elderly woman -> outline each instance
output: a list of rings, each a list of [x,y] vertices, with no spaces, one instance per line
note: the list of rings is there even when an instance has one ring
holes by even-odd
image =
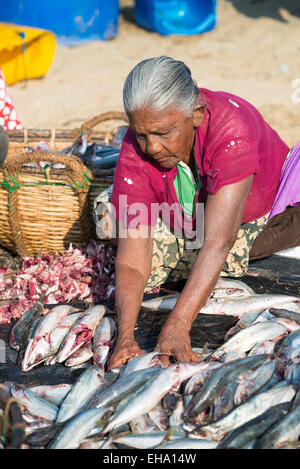
[[[299,147],[289,155],[290,165],[285,166],[289,148],[252,105],[240,97],[224,92],[214,92],[197,86],[187,66],[182,62],[163,56],[142,61],[131,71],[124,84],[124,107],[131,124],[124,139],[115,173],[113,190],[102,194],[99,201],[107,208],[111,199],[119,225],[116,267],[116,302],[118,314],[118,339],[110,361],[111,368],[124,364],[128,359],[143,354],[134,337],[134,330],[144,293],[167,281],[187,279],[176,305],[166,321],[158,338],[157,349],[181,361],[198,360],[191,347],[190,332],[194,320],[212,292],[220,276],[241,276],[247,269],[249,260],[300,245],[300,207],[296,204],[300,200],[299,181],[296,176],[296,163],[299,171]],[[288,192],[281,184],[284,175],[292,182]]]

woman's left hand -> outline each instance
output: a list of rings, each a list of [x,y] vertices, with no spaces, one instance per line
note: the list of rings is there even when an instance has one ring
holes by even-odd
[[[156,349],[161,353],[165,353],[174,357],[178,362],[182,362],[199,361],[199,359],[194,351],[192,350],[191,345],[190,332],[185,329],[180,321],[176,321],[172,321],[166,322],[158,338],[157,345]],[[166,365],[170,364],[169,363],[169,359],[166,357],[161,357],[161,361]]]

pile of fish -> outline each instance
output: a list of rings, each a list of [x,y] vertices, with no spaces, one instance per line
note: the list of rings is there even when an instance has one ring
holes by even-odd
[[[0,304],[0,324],[8,323],[14,318],[18,318],[42,296],[44,304],[51,304],[66,303],[74,300],[92,302],[102,302],[111,299],[114,294],[114,279],[116,248],[110,245],[99,244],[93,240],[76,248],[70,247],[61,255],[42,254],[34,258],[25,257],[20,271],[16,272],[0,267],[0,287],[2,304]]]
[[[111,169],[115,167],[119,156],[122,142],[128,126],[122,126],[117,129],[111,144],[108,144],[102,141],[93,143],[88,146],[88,138],[86,133],[81,134],[72,145],[60,151],[52,150],[48,142],[46,141],[41,141],[33,147],[27,146],[22,147],[23,152],[33,153],[37,151],[60,153],[68,155],[72,154],[78,156],[82,161],[92,172],[94,168],[103,169]],[[60,163],[52,163],[45,161],[38,161],[24,164],[24,166],[36,168],[50,166],[54,169],[64,169],[67,167]]]
[[[64,363],[68,366],[78,366],[92,358],[94,363],[99,369],[103,370],[108,356],[114,344],[116,336],[116,324],[113,318],[108,315],[112,312],[106,306],[102,305],[91,306],[88,310],[81,311],[69,305],[58,305],[49,311],[45,310],[42,303],[36,302],[33,307],[26,311],[11,329],[9,337],[9,346],[18,352],[18,358],[17,362],[21,364],[22,371],[26,372],[43,363],[49,365]]]
[[[8,391],[20,404],[26,424],[26,439],[24,448],[97,448],[101,449],[124,448],[178,448],[182,449],[215,448],[298,448],[300,431],[300,314],[299,297],[280,295],[256,295],[240,282],[221,280],[205,307],[201,309],[200,314],[209,314],[217,308],[217,314],[228,314],[229,310],[239,318],[235,326],[228,331],[223,344],[215,350],[195,349],[200,362],[182,363],[170,362],[169,366],[163,365],[160,353],[154,350],[131,360],[120,368],[107,371],[107,361],[115,339],[116,327],[110,311],[103,305],[97,305],[84,312],[75,311],[70,305],[67,313],[64,305],[57,306],[43,317],[38,316],[35,326],[23,315],[23,327],[17,323],[11,331],[10,344],[23,350],[22,367],[27,370],[45,360],[45,351],[61,364],[91,343],[93,364],[88,364],[73,385],[42,386],[26,387],[10,382],[5,383]],[[166,301],[174,301],[170,296],[143,303],[146,307],[156,301],[156,307],[166,309]],[[215,304],[215,309],[208,304]]]

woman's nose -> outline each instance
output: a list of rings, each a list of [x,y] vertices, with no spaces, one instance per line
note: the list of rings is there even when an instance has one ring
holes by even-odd
[[[157,138],[156,138],[152,136],[150,138],[148,137],[146,144],[146,153],[150,156],[154,156],[160,152],[161,150],[161,146]]]

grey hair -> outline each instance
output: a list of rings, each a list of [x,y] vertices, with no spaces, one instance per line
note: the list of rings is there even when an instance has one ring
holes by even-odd
[[[192,116],[196,105],[199,104],[205,105],[199,101],[199,90],[196,82],[192,79],[190,70],[182,61],[178,61],[166,56],[161,56],[144,60],[137,64],[132,70],[126,78],[123,90],[123,99],[124,109],[127,115],[135,110],[147,107],[160,111],[173,108],[183,111],[188,115]]]

